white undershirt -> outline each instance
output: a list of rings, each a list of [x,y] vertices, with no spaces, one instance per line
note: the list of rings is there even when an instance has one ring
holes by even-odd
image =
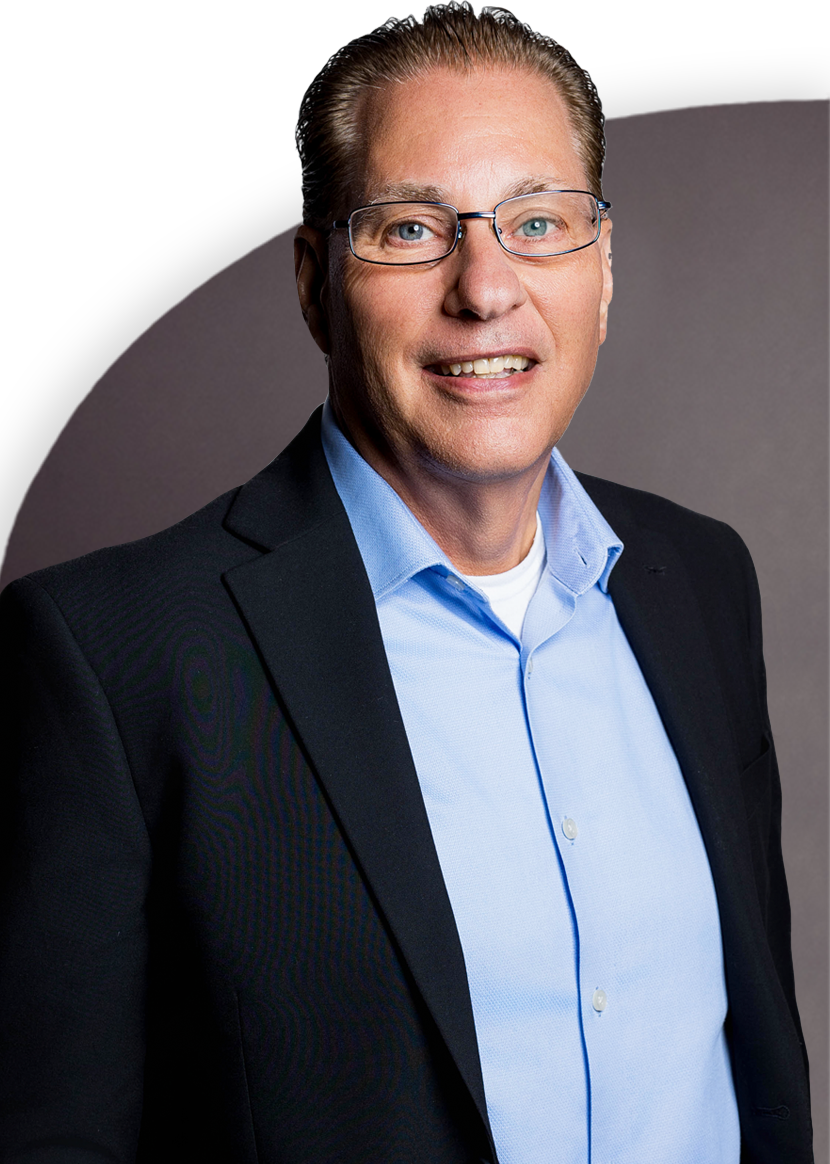
[[[489,600],[492,610],[519,639],[527,609],[542,577],[546,563],[546,548],[540,519],[537,511],[536,518],[536,531],[532,545],[527,555],[517,566],[505,572],[491,575],[461,575],[468,583],[482,591]]]

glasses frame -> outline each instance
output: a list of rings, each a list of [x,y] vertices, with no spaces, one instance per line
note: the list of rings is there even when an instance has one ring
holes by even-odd
[[[328,232],[344,229],[348,231],[349,248],[353,256],[359,260],[374,265],[403,266],[418,266],[440,262],[454,252],[463,236],[462,221],[474,219],[490,219],[497,240],[504,251],[512,256],[530,260],[558,257],[578,251],[594,244],[600,238],[602,222],[613,205],[609,202],[598,198],[589,191],[568,189],[538,191],[501,200],[490,212],[461,212],[451,204],[435,201],[424,201],[412,199],[378,202],[355,208],[346,220],[334,220]],[[369,259],[357,254],[354,248],[351,223],[354,215],[375,206],[407,205],[443,207],[453,211],[457,219],[457,228],[452,248],[437,258],[399,262],[389,262]],[[567,193],[583,194],[593,199],[597,206],[597,230],[594,238],[578,247],[549,254],[527,254],[511,250],[503,241],[495,222],[497,213],[501,206],[516,200],[541,194],[562,194]]]

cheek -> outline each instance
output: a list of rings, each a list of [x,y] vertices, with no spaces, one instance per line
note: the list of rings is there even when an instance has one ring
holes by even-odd
[[[588,271],[578,269],[562,272],[560,278],[539,283],[533,295],[537,310],[553,336],[558,349],[576,349],[584,347],[594,347],[598,344],[599,312],[602,289],[602,272],[599,264],[592,264]]]
[[[349,318],[351,334],[360,337],[359,345],[368,361],[381,352],[388,359],[403,359],[418,346],[436,312],[440,313],[444,291],[432,272],[415,270],[403,271],[360,263],[343,273],[343,308]]]

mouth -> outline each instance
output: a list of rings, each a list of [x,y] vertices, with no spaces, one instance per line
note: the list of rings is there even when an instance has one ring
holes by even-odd
[[[507,354],[494,356],[477,356],[461,359],[453,359],[446,362],[441,361],[427,366],[426,370],[440,376],[452,378],[462,377],[475,380],[496,379],[507,379],[534,366],[536,361],[526,355]]]

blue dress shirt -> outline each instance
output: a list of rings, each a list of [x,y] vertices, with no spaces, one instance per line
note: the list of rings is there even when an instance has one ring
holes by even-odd
[[[489,1115],[501,1164],[739,1164],[740,1132],[724,1023],[727,1007],[718,909],[707,857],[681,772],[641,671],[618,621],[606,584],[622,546],[556,449],[553,453],[538,506],[547,552],[546,567],[517,638],[494,614],[484,593],[464,579],[391,487],[363,460],[339,430],[328,403],[323,414],[323,448],[369,575],[392,676],[464,954]]]

